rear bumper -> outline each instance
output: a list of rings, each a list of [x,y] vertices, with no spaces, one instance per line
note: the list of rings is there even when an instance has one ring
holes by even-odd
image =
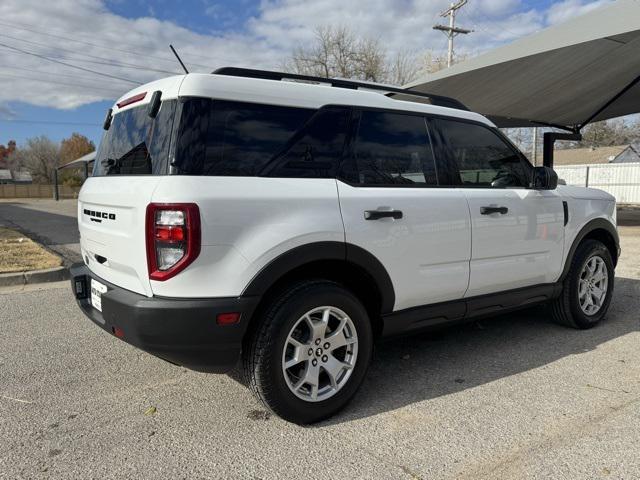
[[[246,297],[195,299],[148,297],[118,287],[96,276],[83,264],[77,264],[70,268],[71,285],[78,304],[88,318],[104,330],[130,344],[169,362],[198,371],[220,373],[230,370],[239,360],[243,338],[252,315],[259,297]],[[90,281],[91,277],[107,286],[107,292],[101,295],[102,313],[92,306],[90,300]],[[220,326],[216,322],[217,314],[231,312],[242,313],[238,324]],[[77,282],[84,282],[84,291],[78,292],[76,288]]]

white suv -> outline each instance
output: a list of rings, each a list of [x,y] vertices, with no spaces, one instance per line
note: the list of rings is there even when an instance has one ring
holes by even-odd
[[[402,334],[549,301],[554,319],[577,328],[590,328],[605,316],[611,299],[619,250],[615,198],[599,190],[559,186],[553,169],[532,166],[489,120],[448,98],[414,94],[388,86],[228,68],[210,74],[186,74],[150,83],[125,94],[108,113],[92,177],[86,181],[79,196],[78,215],[84,264],[72,267],[72,285],[80,307],[94,323],[123,340],[168,361],[200,371],[227,372],[241,359],[251,389],[270,409],[286,419],[303,424],[326,418],[345,405],[363,381],[376,338]]]

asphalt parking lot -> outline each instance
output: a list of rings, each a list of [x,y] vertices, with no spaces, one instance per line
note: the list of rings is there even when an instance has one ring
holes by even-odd
[[[640,210],[622,211],[619,218],[623,255],[617,270],[615,295],[606,323],[588,331],[575,331],[548,323],[546,310],[538,308],[435,333],[390,341],[379,345],[363,388],[348,408],[332,420],[309,427],[294,426],[266,413],[235,376],[199,374],[162,362],[111,337],[85,319],[76,306],[67,283],[28,287],[22,291],[6,290],[0,294],[0,478],[402,478],[522,479],[527,478],[640,479]]]

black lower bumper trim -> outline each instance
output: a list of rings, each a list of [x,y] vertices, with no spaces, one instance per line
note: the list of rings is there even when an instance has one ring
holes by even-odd
[[[236,364],[240,356],[242,341],[251,317],[258,301],[258,297],[241,297],[198,299],[147,297],[118,287],[96,276],[83,264],[71,266],[71,284],[78,303],[85,314],[98,326],[128,343],[165,360],[198,371],[221,373],[229,370]],[[101,295],[102,313],[92,306],[90,300],[90,281],[91,277],[107,286],[107,291]],[[241,312],[240,320],[237,324],[220,326],[216,322],[217,314],[231,312]]]

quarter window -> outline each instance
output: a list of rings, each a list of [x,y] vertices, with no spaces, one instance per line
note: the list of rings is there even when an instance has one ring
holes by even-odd
[[[356,183],[366,185],[408,186],[437,185],[437,178],[433,154],[427,130],[425,119],[421,116],[374,111],[362,111],[353,148],[353,163],[345,173],[346,177]]]
[[[529,183],[526,167],[517,151],[490,129],[481,125],[451,120],[433,119],[443,138],[447,153],[459,172],[459,181],[462,185],[499,188],[512,187],[527,187]]]
[[[194,175],[229,176],[255,176],[272,159],[283,150],[289,141],[314,112],[314,110],[291,107],[274,106],[240,102],[193,98],[185,101],[183,105],[181,122],[173,165],[179,174]]]

